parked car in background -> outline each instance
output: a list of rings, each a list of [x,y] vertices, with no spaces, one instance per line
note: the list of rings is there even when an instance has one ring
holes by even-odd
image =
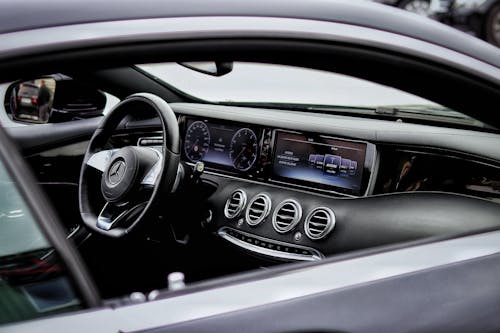
[[[445,12],[448,11],[449,5],[454,0],[373,0],[376,2],[389,5],[395,6],[408,11],[413,12],[420,15],[431,17],[437,13]]]
[[[405,10],[433,18],[441,22],[472,34],[493,44],[500,47],[500,0],[373,0],[377,2],[399,7]]]
[[[497,46],[500,46],[500,0],[454,0],[450,5],[450,10],[446,13],[437,18],[445,23],[465,31],[470,32],[479,37]]]

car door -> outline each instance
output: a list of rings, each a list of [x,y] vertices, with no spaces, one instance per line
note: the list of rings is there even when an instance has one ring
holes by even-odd
[[[17,322],[94,307],[100,303],[96,290],[91,279],[78,255],[67,239],[51,207],[13,144],[5,134],[3,129],[0,129],[0,325]]]

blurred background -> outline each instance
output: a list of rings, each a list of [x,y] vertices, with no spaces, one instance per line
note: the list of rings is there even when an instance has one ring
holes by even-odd
[[[500,48],[500,0],[365,0],[381,3],[419,14],[441,22],[484,40]]]

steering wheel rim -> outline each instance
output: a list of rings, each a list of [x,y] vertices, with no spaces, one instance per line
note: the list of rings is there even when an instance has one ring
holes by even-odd
[[[180,136],[176,116],[166,101],[155,95],[147,93],[138,93],[128,97],[116,105],[104,118],[90,140],[81,168],[79,184],[79,209],[84,224],[92,231],[114,238],[122,237],[129,233],[154,210],[161,194],[165,194],[173,192],[178,183],[180,175]],[[161,123],[162,131],[162,152],[152,152],[151,148],[129,146],[116,150],[107,150],[103,147],[111,137],[122,120],[134,110],[145,107],[156,112]],[[101,190],[106,203],[99,214],[93,206],[89,198],[89,174],[91,169],[96,169],[102,172],[101,179]],[[138,186],[149,186],[150,196],[147,200],[140,203],[134,202],[127,202],[126,196]],[[125,171],[120,171],[120,176],[116,176],[117,169],[122,170],[120,166],[114,166],[124,164]],[[111,184],[111,172],[117,183]],[[130,184],[120,185],[128,182],[134,184]],[[153,154],[157,154],[156,161]]]

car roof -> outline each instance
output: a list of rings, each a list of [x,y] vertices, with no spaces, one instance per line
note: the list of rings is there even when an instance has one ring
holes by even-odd
[[[399,34],[430,42],[468,55],[500,68],[500,50],[471,36],[426,18],[391,7],[362,0],[259,0],[245,1],[223,0],[87,0],[43,0],[3,0],[0,4],[0,33],[4,33],[48,27],[74,24],[126,20],[156,18],[211,16],[243,16],[295,18],[343,23],[372,28]]]

